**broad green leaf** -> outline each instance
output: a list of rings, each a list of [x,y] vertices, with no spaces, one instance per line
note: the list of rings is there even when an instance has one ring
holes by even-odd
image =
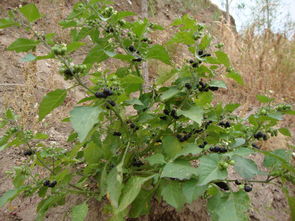
[[[177,26],[181,25],[181,30],[188,30],[190,29],[195,30],[196,26],[196,21],[195,19],[190,17],[190,16],[186,14],[187,15],[182,16],[181,18],[175,19],[171,25],[173,26]]]
[[[170,44],[173,43],[182,43],[187,45],[191,45],[195,43],[195,41],[193,37],[193,34],[191,32],[183,31],[179,31],[181,32],[177,32],[169,42]]]
[[[289,150],[282,149],[278,149],[271,152],[267,155],[265,156],[263,164],[265,167],[272,168],[281,167],[281,165],[288,164],[291,158],[291,154]],[[282,160],[279,160],[280,159]]]
[[[159,165],[163,164],[167,164],[166,163],[165,159],[163,155],[159,153],[157,153],[147,158],[146,159],[152,167],[153,166],[159,164]]]
[[[13,180],[13,184],[15,188],[17,188],[21,187],[24,183],[26,179],[26,175],[23,170],[22,168],[18,167],[16,167],[15,170],[15,176]]]
[[[233,159],[235,162],[234,168],[235,170],[239,175],[245,179],[250,179],[261,173],[260,172],[256,164],[253,160],[247,159],[240,156],[234,156]]]
[[[5,28],[19,25],[19,24],[10,18],[4,18],[0,19],[0,29],[1,29]]]
[[[39,109],[39,121],[40,121],[45,118],[46,114],[47,115],[53,110],[62,104],[63,104],[67,94],[67,91],[63,89],[57,89],[57,90],[49,92],[43,99],[40,104]]]
[[[40,15],[39,11],[35,5],[36,4],[27,4],[19,9],[22,14],[27,18],[29,22],[34,22],[40,18],[41,18],[41,13]]]
[[[18,39],[8,46],[7,50],[19,52],[26,52],[35,48],[39,43],[39,41],[32,40],[23,38],[18,38]]]
[[[236,138],[235,141],[231,146],[233,148],[234,148],[244,145],[246,141],[244,138]]]
[[[137,91],[141,88],[143,83],[143,79],[140,77],[130,74],[125,77],[121,79],[122,85],[125,89],[127,93],[129,93]]]
[[[290,131],[286,128],[280,128],[279,131],[280,133],[286,136],[292,137],[290,136],[292,136]]]
[[[204,194],[208,187],[207,185],[201,186],[198,185],[198,181],[196,180],[190,180],[183,183],[183,185],[182,190],[184,195],[186,199],[186,202],[190,204],[194,201],[200,197]]]
[[[141,190],[137,197],[133,202],[129,213],[129,217],[132,218],[136,218],[145,215],[149,214],[149,213],[151,206],[151,200],[153,195],[153,191]]]
[[[226,65],[224,66],[228,68],[229,66],[230,68],[230,61],[227,54],[221,51],[216,51],[215,53],[217,58],[220,63]]]
[[[9,190],[3,194],[0,198],[0,207],[4,206],[7,203],[12,200],[18,195],[19,191],[18,189],[12,189],[10,190]]]
[[[152,47],[147,50],[147,53],[146,58],[149,59],[156,59],[162,61],[163,63],[170,64],[170,58],[168,53],[164,47],[160,45],[153,45]]]
[[[179,93],[180,91],[175,87],[170,87],[169,89],[162,93],[161,98],[160,96],[161,100],[162,100],[164,101],[169,99],[173,97]]]
[[[127,208],[135,199],[139,193],[141,189],[141,187],[145,182],[153,177],[153,176],[148,177],[144,177],[132,176],[127,182],[123,189],[121,199],[120,197],[120,202],[118,210],[116,210],[117,214],[119,212],[121,212]]]
[[[176,158],[180,156],[186,156],[191,154],[194,155],[198,154],[202,152],[202,149],[198,148],[199,147],[195,144],[189,143],[190,144],[186,144],[183,148],[175,157]]]
[[[36,133],[33,138],[34,139],[38,139],[42,140],[50,138],[49,137],[49,135],[41,133]]]
[[[234,80],[241,85],[244,85],[244,83],[243,79],[240,74],[239,74],[236,72],[232,71],[230,72],[225,76]]]
[[[78,205],[77,205],[72,208],[71,216],[71,220],[74,221],[84,221],[88,213],[88,206],[86,202],[83,203]]]
[[[98,45],[89,51],[88,55],[86,57],[83,62],[85,64],[90,64],[99,63],[109,58],[109,56],[105,54],[104,49],[104,45]]]
[[[212,221],[246,221],[248,220],[248,216],[247,212],[249,208],[250,204],[249,198],[246,192],[242,191],[238,191],[240,192],[232,192],[228,193],[220,192],[208,200],[208,209],[211,216]]]
[[[102,150],[95,142],[90,142],[89,144],[88,142],[86,149],[84,151],[84,155],[85,161],[89,164],[98,164],[100,159],[101,159],[103,155]]]
[[[162,172],[161,177],[166,177],[180,179],[180,180],[189,179],[193,176],[197,176],[198,175],[197,170],[197,168],[192,167],[189,162],[188,162],[184,160],[177,160],[173,162],[171,162],[165,165]]]
[[[256,95],[257,100],[261,102],[262,103],[268,103],[274,101],[274,98],[270,98],[266,96],[262,95]]]
[[[161,85],[166,82],[174,76],[177,72],[177,70],[175,69],[173,69],[170,71],[160,73],[157,77],[156,82],[157,85]]]
[[[107,177],[107,192],[109,199],[111,203],[114,208],[118,208],[119,204],[119,200],[121,195],[122,187],[123,189],[122,179],[118,172],[116,168],[113,168],[110,172]]]
[[[213,80],[209,82],[209,86],[213,87],[224,88],[226,89],[227,88],[225,83],[224,82],[224,81],[217,80]]]
[[[212,39],[210,35],[205,35],[202,39],[199,45],[199,49],[201,50],[205,50],[210,44]]]
[[[137,105],[144,106],[144,104],[138,99],[133,98],[135,99],[125,101],[126,104],[133,105]]]
[[[177,209],[182,209],[186,201],[185,197],[182,191],[182,187],[181,183],[177,182],[171,182],[169,183],[164,183],[164,185],[162,185],[161,194],[161,195],[166,202],[170,205]]]
[[[194,105],[195,106],[191,106],[190,109],[186,110],[179,110],[176,112],[180,115],[183,115],[188,118],[197,123],[200,125],[201,125],[203,119],[203,115],[204,111],[203,110],[200,106]]]
[[[209,154],[211,155],[204,156],[200,158],[200,165],[198,168],[198,173],[199,177],[198,181],[198,185],[205,185],[215,180],[222,180],[226,178],[227,176],[227,170],[223,170],[219,168],[219,161],[221,161],[221,156],[218,154]]]
[[[95,124],[99,121],[98,117],[99,115],[103,110],[99,107],[83,106],[79,106],[81,107],[75,107],[70,113],[70,120],[73,128],[78,134],[78,135],[80,142],[83,142],[86,138],[88,134]]]
[[[5,113],[5,117],[9,120],[15,120],[16,118],[16,116],[14,112],[9,108],[9,110],[8,108],[6,112]]]
[[[82,46],[86,44],[84,42],[80,42],[76,41],[74,42],[73,42],[68,45],[67,46],[67,51],[69,52],[73,52],[80,48]]]
[[[132,25],[132,29],[134,33],[137,37],[142,37],[146,31],[148,26],[148,20],[146,19],[143,20],[145,21],[138,21],[133,23]]]
[[[182,148],[180,143],[176,137],[172,136],[167,136],[162,139],[163,140],[163,144],[162,144],[165,155],[172,159],[174,157],[180,152]]]
[[[230,113],[237,109],[239,106],[240,108],[240,104],[227,104],[224,108],[224,109],[226,112],[230,112]]]

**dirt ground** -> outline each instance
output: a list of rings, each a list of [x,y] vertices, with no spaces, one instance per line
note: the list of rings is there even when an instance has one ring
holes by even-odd
[[[43,61],[28,64],[20,62],[22,54],[16,54],[5,50],[6,47],[17,38],[26,34],[15,28],[7,30],[0,30],[0,111],[3,111],[5,107],[10,106],[23,117],[23,124],[31,129],[49,132],[51,145],[66,145],[66,138],[70,131],[69,125],[59,122],[67,115],[63,114],[68,112],[79,98],[83,97],[83,90],[78,89],[72,92],[72,96],[66,100],[66,104],[54,112],[55,119],[48,117],[46,122],[38,123],[36,118],[37,114],[37,104],[46,93],[55,88],[66,88],[70,86],[57,72],[57,64],[50,61]],[[288,212],[288,205],[284,196],[279,187],[281,184],[278,182],[272,185],[256,184],[250,194],[252,201],[252,205],[250,211],[250,219],[254,221],[291,221]],[[201,199],[186,207],[181,211],[177,213],[174,209],[164,203],[159,204],[153,201],[153,206],[152,215],[138,219],[144,221],[205,221],[210,220],[209,216],[206,211],[206,201]],[[30,221],[34,220],[36,213],[35,208],[40,199],[36,197],[30,198],[18,198],[3,208],[0,208],[0,221]],[[36,0],[27,2],[35,2],[43,13],[52,15],[40,23],[40,29],[56,30],[55,23],[66,14],[69,12],[69,8],[73,1],[68,0],[63,1],[59,0],[45,1]],[[6,191],[12,187],[12,182],[6,177],[6,171],[11,169],[15,166],[20,165],[24,159],[21,149],[8,149],[1,152],[0,159],[0,196]],[[170,1],[161,1],[155,7],[157,12],[152,20],[159,22],[165,26],[172,20],[185,12],[179,11],[179,5],[166,3]],[[84,200],[78,197],[71,197],[67,202],[65,206],[58,207],[50,210],[46,218],[47,221],[60,220],[69,220],[64,216],[69,210],[73,204]],[[104,220],[107,218],[100,211],[101,206],[96,202],[90,202],[91,207],[87,221]],[[115,1],[117,9],[122,9],[139,12],[140,8],[139,0],[134,1],[126,0],[121,1]],[[206,23],[211,22],[208,15],[216,10],[215,6],[211,5],[202,9],[195,17],[199,20]],[[22,1],[2,0],[0,3],[0,17],[4,16],[6,8],[15,7]],[[274,144],[286,146],[287,141],[281,137],[274,142],[270,141],[265,148],[276,148]],[[157,41],[163,41],[170,33],[155,36]],[[262,157],[257,155],[255,158],[256,162],[262,162]],[[57,30],[60,34],[61,38],[65,37],[61,30]],[[55,10],[52,9],[52,4],[55,4]],[[43,53],[42,49],[37,53]]]

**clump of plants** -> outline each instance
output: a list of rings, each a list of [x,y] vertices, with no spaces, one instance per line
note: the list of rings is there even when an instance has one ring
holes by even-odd
[[[72,220],[84,220],[88,212],[88,201],[92,199],[105,202],[105,211],[112,220],[125,220],[125,218],[136,218],[150,213],[151,200],[164,201],[178,210],[191,203],[200,197],[207,199],[209,212],[212,220],[247,220],[250,204],[248,193],[255,189],[255,183],[270,183],[276,179],[281,180],[283,190],[292,202],[286,187],[286,182],[294,182],[294,168],[291,162],[291,151],[285,148],[269,151],[260,149],[261,143],[280,132],[287,136],[291,136],[289,129],[276,126],[285,114],[295,114],[289,104],[273,105],[273,99],[259,94],[256,98],[265,105],[247,118],[241,118],[233,113],[241,104],[211,104],[217,90],[226,90],[226,83],[215,78],[222,76],[233,79],[239,84],[243,84],[242,78],[232,67],[227,55],[222,49],[222,45],[212,43],[212,38],[206,31],[205,27],[186,15],[177,19],[170,25],[178,29],[166,44],[160,45],[146,37],[148,33],[164,30],[164,28],[147,20],[130,21],[127,17],[134,16],[133,12],[117,11],[103,0],[93,0],[75,4],[71,13],[58,24],[71,31],[67,44],[55,41],[55,33],[40,34],[34,23],[43,17],[33,3],[8,12],[9,16],[0,20],[0,28],[18,26],[33,34],[32,38],[20,38],[13,42],[7,49],[12,51],[29,53],[21,60],[29,62],[55,58],[60,64],[60,74],[73,83],[71,89],[57,89],[48,93],[41,102],[39,108],[39,121],[43,120],[51,111],[63,104],[68,92],[75,87],[84,87],[87,96],[79,101],[64,121],[72,124],[73,132],[68,136],[68,141],[72,148],[53,147],[45,145],[43,140],[48,138],[47,134],[25,130],[18,123],[18,117],[9,108],[3,116],[0,127],[7,130],[0,140],[0,150],[13,147],[21,149],[26,159],[21,166],[15,168],[10,174],[13,180],[14,188],[3,194],[0,199],[0,207],[17,197],[37,195],[42,198],[37,208],[37,220],[42,220],[50,208],[64,204],[67,196],[74,194],[85,195],[85,201],[78,205],[73,206],[71,214]],[[152,59],[156,59],[170,66],[170,72],[160,74],[147,91],[143,90],[142,63]],[[182,64],[177,66],[171,59],[166,49],[167,44],[185,44],[192,55]],[[72,55],[82,47],[91,48],[81,64],[73,63]],[[120,61],[114,71],[98,71],[99,64],[109,60],[113,62]],[[249,155],[262,154],[264,158],[263,166],[268,170],[261,171]],[[45,177],[33,171],[36,167],[42,167],[49,172]],[[38,48],[46,46],[48,53],[38,57],[35,52]],[[227,173],[230,168],[234,169],[240,178],[233,178]],[[90,83],[86,84],[84,79],[89,79]]]

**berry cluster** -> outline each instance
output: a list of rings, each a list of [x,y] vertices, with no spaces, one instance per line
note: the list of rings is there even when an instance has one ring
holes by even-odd
[[[113,95],[113,91],[107,88],[104,88],[102,92],[96,92],[95,95],[97,98],[106,98],[112,95]]]
[[[129,127],[135,131],[139,130],[139,126],[138,126],[132,122],[128,121],[127,123],[129,124]]]
[[[202,149],[208,144],[205,140],[203,143],[204,144],[199,145],[199,148],[203,148]]]
[[[115,132],[114,131],[113,136],[121,136],[122,135],[121,132]]]
[[[52,53],[57,56],[64,56],[66,54],[67,48],[66,44],[62,44],[60,45],[54,45],[51,49]]]
[[[254,138],[259,140],[259,139],[263,138],[261,139],[266,140],[268,139],[267,135],[261,132],[256,132],[258,133],[254,134]]]
[[[173,109],[172,111],[171,109],[171,113],[168,109],[164,109],[163,113],[168,116],[170,116],[175,119],[177,119],[175,120],[179,119],[179,115],[178,117],[176,113],[176,110]]]
[[[227,128],[231,127],[231,126],[230,122],[226,121],[228,122],[220,122],[218,125],[222,127]]]
[[[132,163],[132,166],[136,167],[140,167],[144,165],[144,163],[142,161],[135,159],[134,160]]]
[[[198,88],[200,92],[208,92],[209,90],[213,91],[217,91],[219,89],[218,87],[210,86],[206,83],[205,84],[202,80],[197,84],[197,88]]]
[[[177,138],[180,142],[184,142],[188,140],[192,135],[192,133],[190,133],[183,135],[179,134],[176,136]]]
[[[43,184],[45,186],[52,188],[56,186],[57,182],[57,181],[50,182],[49,180],[45,180]]]
[[[220,147],[216,146],[214,147],[210,147],[210,149],[208,149],[212,152],[217,153],[226,153],[227,151],[227,149],[223,147]]]

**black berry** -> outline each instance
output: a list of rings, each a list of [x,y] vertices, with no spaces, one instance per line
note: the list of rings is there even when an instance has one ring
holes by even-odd
[[[237,185],[241,185],[241,182],[239,180],[235,180],[235,184]]]
[[[246,186],[245,184],[244,189],[246,192],[251,192],[252,191],[252,187],[247,185]]]
[[[160,139],[158,139],[154,142],[161,143],[162,143],[162,140]]]
[[[171,111],[171,115],[174,119],[178,120],[176,119],[179,119],[179,116],[177,116],[176,111],[177,110],[173,110]]]
[[[140,58],[136,58],[131,60],[134,62],[140,62],[144,59]]]
[[[192,67],[195,68],[199,67],[198,66],[198,64],[199,63],[196,62],[192,63]]]
[[[132,45],[130,46],[129,46],[128,50],[131,52],[135,52],[136,50],[134,46]]]
[[[114,131],[113,136],[121,136],[121,132],[115,132]]]
[[[193,58],[192,60],[191,58],[189,61],[190,64],[193,64],[194,62]]]
[[[209,90],[214,91],[216,91],[220,88],[217,87],[211,86],[210,85]]]
[[[215,184],[221,189],[225,190],[225,191],[229,190],[229,187],[227,183],[223,182],[216,182]]]
[[[199,57],[203,57],[201,58],[206,57],[210,57],[212,55],[209,53],[205,53],[207,54],[203,54]]]
[[[166,115],[169,115],[170,114],[169,110],[165,109],[164,109],[163,113]]]
[[[34,152],[31,150],[28,150],[24,151],[24,156],[31,156]]]
[[[202,149],[207,145],[207,142],[205,140],[204,143],[200,145],[199,144],[199,148],[203,148]]]
[[[203,55],[204,51],[203,50],[199,50],[198,53],[199,56]]]
[[[116,106],[116,103],[112,100],[108,100],[107,102],[112,106],[114,106],[112,107]]]
[[[58,181],[54,181],[52,182],[47,186],[52,188],[56,186],[57,182]]]
[[[134,129],[136,126],[134,123],[131,123],[130,126],[130,128]]]
[[[50,185],[50,181],[49,180],[45,180],[43,184],[45,186],[49,186]]]
[[[143,166],[144,164],[142,161],[138,160],[134,160],[132,164],[132,166],[139,167]]]
[[[261,149],[260,148],[257,144],[253,143],[252,142],[252,147],[257,149]]]
[[[160,119],[163,120],[167,120],[167,116],[160,116]]]
[[[97,98],[105,98],[108,96],[104,94],[105,93],[100,92],[96,92],[95,95]]]
[[[113,95],[113,91],[107,88],[105,88],[104,87],[103,92],[107,97]]]
[[[193,86],[189,83],[186,83],[185,86],[187,89],[191,89],[192,87]]]
[[[259,133],[254,134],[254,138],[258,139],[263,138],[266,136],[266,135],[261,132],[257,132]]]

